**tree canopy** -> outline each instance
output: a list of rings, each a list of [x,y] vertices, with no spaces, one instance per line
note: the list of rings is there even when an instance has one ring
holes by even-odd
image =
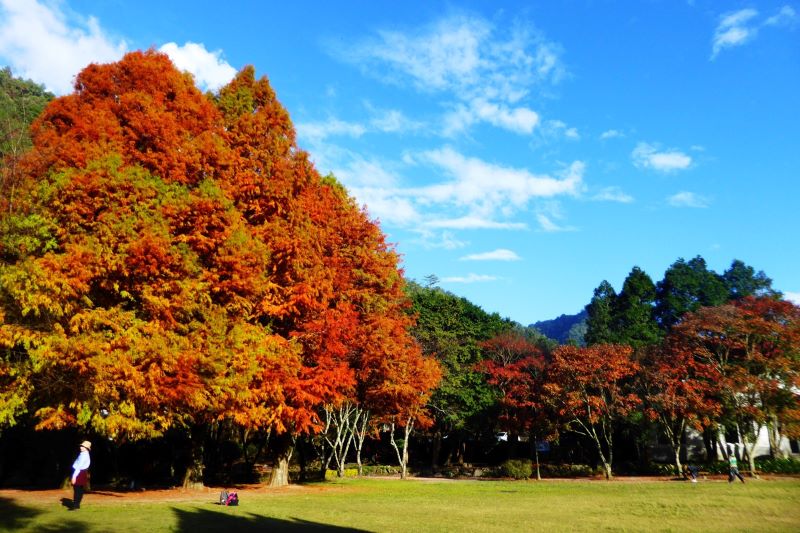
[[[87,66],[76,78],[74,93],[54,100],[32,126],[32,150],[23,158],[17,203],[0,217],[0,378],[4,385],[0,402],[0,423],[12,424],[23,411],[33,416],[39,428],[88,427],[104,435],[136,439],[158,435],[167,429],[232,417],[238,425],[291,434],[317,431],[319,407],[359,395],[374,400],[388,417],[394,409],[421,408],[437,374],[407,332],[411,324],[398,257],[378,227],[332,177],[321,177],[295,142],[294,128],[266,78],[256,79],[253,67],[244,68],[217,96],[203,95],[189,75],[178,71],[164,54],[149,51],[129,53],[117,63]]]

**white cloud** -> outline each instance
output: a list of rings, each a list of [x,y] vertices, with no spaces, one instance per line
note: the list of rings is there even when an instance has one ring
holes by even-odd
[[[536,218],[541,230],[548,233],[561,232],[576,231],[575,227],[563,225],[559,222],[565,218],[560,205],[559,201],[550,201],[539,205],[537,209]]]
[[[417,224],[422,217],[410,199],[391,194],[389,190],[374,188],[350,188],[349,191],[361,205],[365,206],[370,217],[379,219],[382,223],[386,223],[401,227]]]
[[[468,245],[468,242],[457,239],[453,233],[449,231],[436,232],[426,228],[418,228],[414,230],[421,237],[415,242],[427,249],[436,248],[440,248],[448,250],[452,250],[462,248]]]
[[[622,203],[633,203],[634,198],[621,190],[619,187],[606,187],[594,195],[591,199],[598,201],[610,201]]]
[[[577,128],[568,126],[565,122],[556,119],[544,122],[539,130],[543,138],[548,139],[558,139],[565,138],[569,140],[580,140],[580,135]]]
[[[797,13],[791,6],[785,5],[774,15],[769,17],[759,24],[756,19],[760,15],[757,10],[749,8],[725,14],[720,17],[720,21],[716,27],[712,41],[712,53],[710,59],[714,60],[722,50],[743,45],[755,39],[760,29],[766,27],[772,27],[791,26],[797,19]]]
[[[179,70],[189,71],[194,77],[196,82],[202,89],[214,91],[218,90],[232,80],[237,71],[222,58],[222,50],[212,52],[208,51],[202,43],[187,42],[182,47],[173,41],[160,46],[159,50],[167,54]]]
[[[690,167],[692,163],[692,158],[688,155],[680,151],[674,149],[666,150],[660,150],[658,145],[652,145],[641,141],[632,152],[632,156],[634,165],[640,168],[651,168],[658,171],[667,173],[680,170],[684,170]]]
[[[497,249],[489,252],[471,254],[461,257],[460,260],[465,261],[517,261],[522,259],[513,251],[506,249]]]
[[[787,291],[783,292],[784,299],[793,303],[796,305],[800,306],[800,292],[794,292]]]
[[[444,117],[443,131],[446,136],[460,133],[477,123],[486,123],[521,134],[530,134],[539,122],[539,115],[528,106],[520,103],[536,85],[557,83],[564,75],[560,46],[546,40],[529,25],[515,24],[499,27],[489,20],[477,16],[453,15],[439,20],[416,31],[379,31],[375,37],[348,49],[334,52],[341,58],[359,67],[367,74],[397,85],[410,86],[422,92],[443,94],[449,97],[443,105],[451,110]]]
[[[0,59],[11,67],[17,75],[42,83],[49,90],[57,94],[65,94],[71,91],[74,78],[87,64],[111,62],[120,59],[128,48],[124,40],[110,36],[101,28],[98,20],[93,17],[82,19],[66,16],[59,8],[59,4],[48,4],[34,0],[0,0]]]
[[[777,14],[768,18],[764,23],[764,25],[771,26],[777,26],[790,24],[797,19],[797,13],[790,5],[784,5]]]
[[[402,133],[404,132],[418,130],[425,126],[423,123],[412,120],[408,118],[399,110],[386,110],[378,111],[372,110],[376,114],[370,121],[370,125],[378,131],[385,133]]]
[[[523,223],[507,222],[499,222],[474,216],[463,216],[465,217],[446,219],[436,219],[430,220],[424,223],[425,227],[434,228],[461,229],[489,229],[512,230],[519,230],[526,229],[527,225]]]
[[[620,131],[615,129],[612,129],[605,131],[600,135],[600,139],[603,140],[614,138],[622,137],[626,136]]]
[[[667,198],[667,202],[674,207],[706,208],[709,204],[706,198],[695,193],[686,191],[682,191]]]
[[[466,276],[461,276],[445,277],[441,279],[441,283],[469,283],[482,282],[493,281],[499,279],[495,276],[487,275],[482,275],[471,273]]]
[[[321,122],[301,123],[297,124],[296,129],[299,138],[312,142],[318,142],[332,136],[346,136],[358,138],[364,134],[367,130],[363,125],[344,121],[334,118],[332,118],[327,121]]]
[[[510,107],[504,104],[493,103],[483,99],[477,98],[466,104],[458,104],[455,109],[445,115],[443,133],[447,137],[461,133],[474,124],[484,122],[506,130],[521,134],[531,134],[539,122],[539,115],[534,111],[526,107]]]
[[[524,207],[532,198],[564,195],[577,195],[582,188],[582,178],[585,168],[582,162],[576,161],[561,173],[561,178],[535,175],[524,169],[509,168],[462,155],[451,148],[447,147],[442,149],[424,152],[421,158],[444,171],[452,177],[451,181],[414,190],[420,195],[434,202],[450,202],[460,205],[470,205],[483,212],[491,212],[503,206]]]

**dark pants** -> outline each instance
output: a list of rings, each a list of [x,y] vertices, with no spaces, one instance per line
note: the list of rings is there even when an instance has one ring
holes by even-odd
[[[84,485],[73,485],[73,502],[72,509],[79,509],[80,505],[85,489]]]
[[[739,473],[738,468],[734,467],[731,467],[729,473],[729,480],[728,478],[729,483],[733,482],[736,476],[737,477],[738,477],[741,482],[744,483],[745,481],[742,475]]]

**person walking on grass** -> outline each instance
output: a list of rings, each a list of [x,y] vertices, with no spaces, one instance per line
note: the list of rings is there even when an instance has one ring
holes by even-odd
[[[738,465],[737,460],[734,449],[730,447],[729,452],[729,477],[728,482],[731,483],[734,481],[735,477],[738,477],[741,482],[746,483],[743,477],[740,473],[738,469]]]
[[[91,443],[88,441],[83,441],[80,445],[80,452],[72,466],[73,470],[71,478],[71,482],[73,486],[73,501],[70,510],[75,510],[80,509],[81,502],[88,479],[88,470],[91,462],[90,457]]]

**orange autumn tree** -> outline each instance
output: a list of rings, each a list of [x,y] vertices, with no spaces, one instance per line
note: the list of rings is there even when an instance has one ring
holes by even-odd
[[[256,81],[252,67],[245,69],[215,97],[203,96],[188,74],[180,73],[163,54],[150,51],[127,54],[119,63],[89,66],[76,78],[75,93],[55,100],[33,126],[33,149],[24,162],[26,174],[16,211],[1,216],[0,258],[0,423],[8,424],[27,411],[41,428],[84,427],[114,438],[142,439],[158,436],[171,427],[196,428],[227,417],[242,426],[271,432],[278,459],[276,482],[284,482],[293,436],[319,430],[319,406],[343,401],[354,389],[363,369],[358,359],[389,331],[408,339],[398,260],[378,229],[333,180],[321,178],[296,143],[292,123],[265,78]],[[186,483],[202,480],[201,449],[195,448],[195,466],[187,471]],[[405,358],[407,353],[382,352],[382,356]]]
[[[632,359],[633,349],[627,345],[599,344],[588,347],[561,346],[553,352],[547,380],[543,388],[544,392],[567,430],[587,437],[594,443],[607,479],[612,478],[613,455],[614,451],[613,438],[616,424],[638,407],[642,401],[631,391],[631,381],[639,369],[639,365]]]

